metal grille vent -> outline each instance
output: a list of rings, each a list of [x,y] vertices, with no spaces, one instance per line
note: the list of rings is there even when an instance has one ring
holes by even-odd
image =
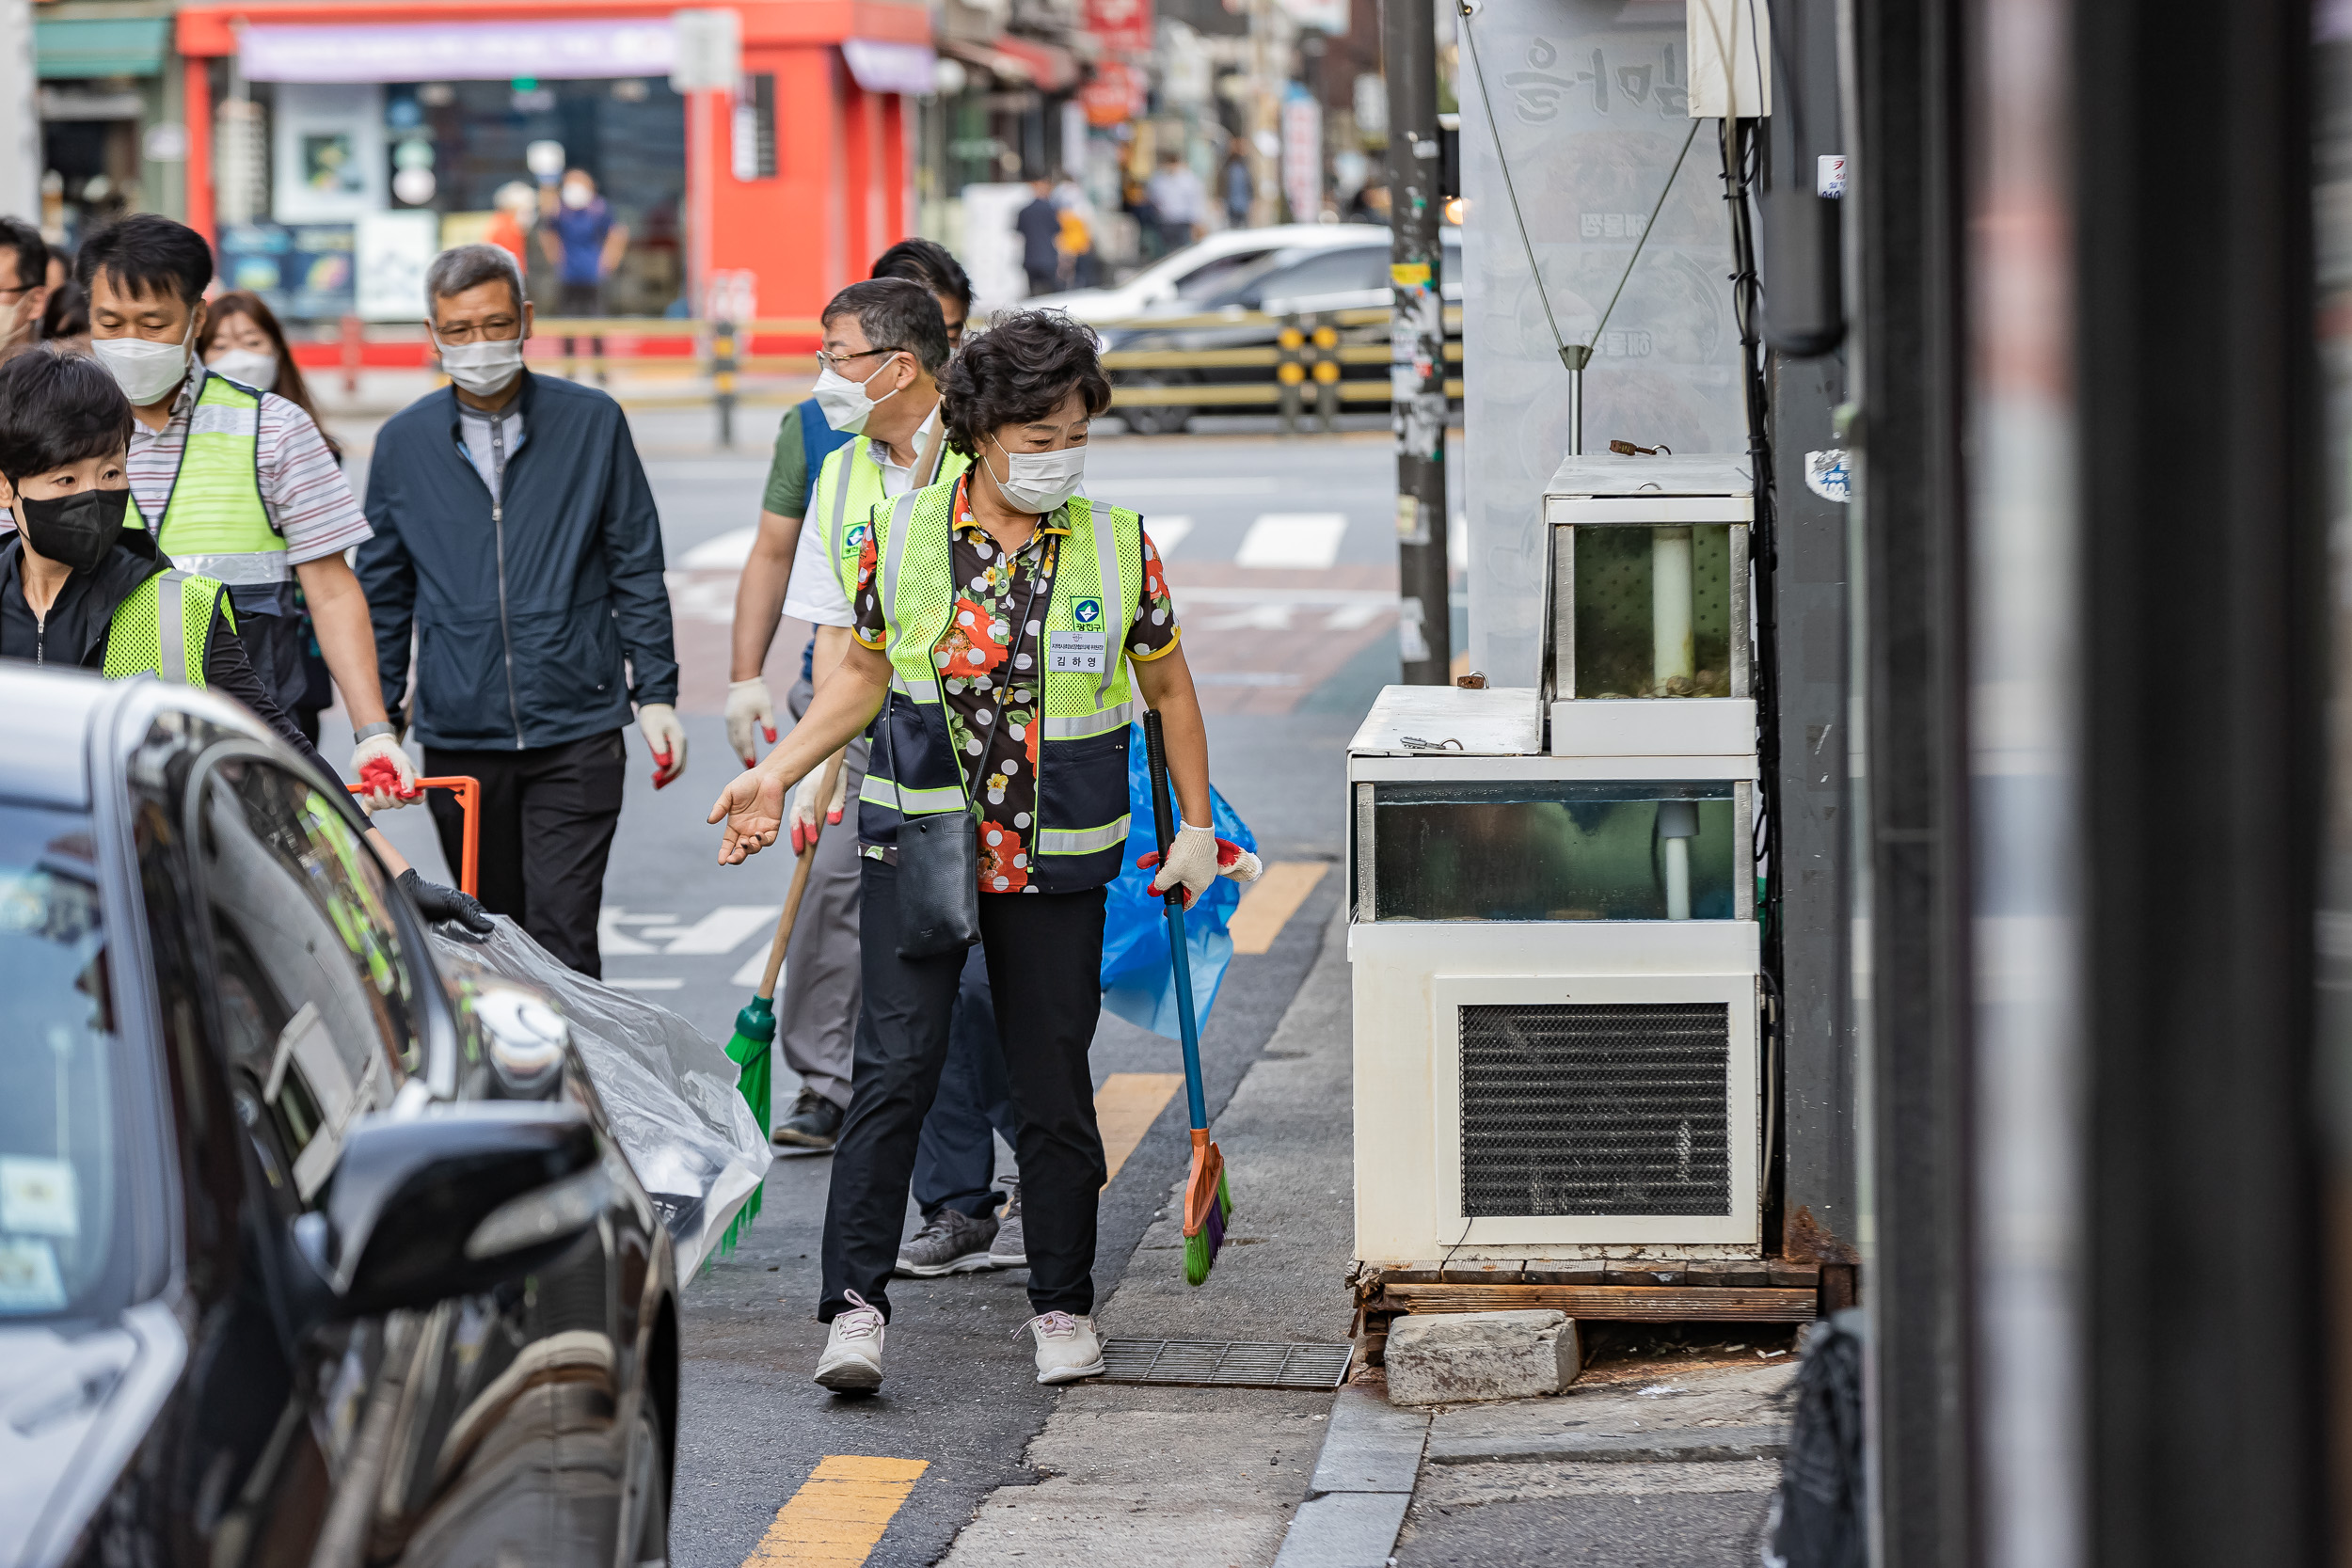
[[[1459,1009],[1463,1216],[1470,1217],[1615,1215],[1707,1216],[1727,1214],[1731,1204],[1728,1119],[1729,1015],[1724,1003],[1466,1006]]]
[[[1346,1374],[1354,1348],[1348,1343],[1284,1343],[1126,1339],[1113,1338],[1104,1342],[1104,1382],[1168,1385],[1321,1389],[1335,1388]]]

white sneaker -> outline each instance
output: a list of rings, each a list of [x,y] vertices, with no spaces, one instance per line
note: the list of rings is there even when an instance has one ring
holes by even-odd
[[[1104,1370],[1101,1342],[1090,1317],[1057,1311],[1035,1316],[1021,1327],[1035,1334],[1037,1382],[1042,1385],[1054,1385],[1102,1374]]]
[[[830,1323],[828,1342],[814,1375],[818,1384],[835,1392],[869,1392],[879,1387],[882,1378],[882,1360],[886,1323],[879,1310],[867,1306],[855,1291],[849,1291],[846,1298],[856,1305],[839,1313]]]

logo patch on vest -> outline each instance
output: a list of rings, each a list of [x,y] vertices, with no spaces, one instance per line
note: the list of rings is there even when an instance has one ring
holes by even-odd
[[[845,532],[845,546],[850,550],[861,549],[870,531],[870,522],[862,521],[850,526]]]
[[[1099,626],[1102,620],[1102,603],[1098,597],[1080,597],[1073,602],[1073,615],[1078,626],[1089,627]]]

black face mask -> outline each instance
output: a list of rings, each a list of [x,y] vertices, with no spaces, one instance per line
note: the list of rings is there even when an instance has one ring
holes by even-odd
[[[40,556],[80,573],[94,569],[113,549],[121,531],[131,492],[127,488],[116,490],[86,490],[64,498],[38,499],[19,495],[14,511],[30,547]]]

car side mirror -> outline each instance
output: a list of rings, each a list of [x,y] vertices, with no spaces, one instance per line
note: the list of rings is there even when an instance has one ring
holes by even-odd
[[[323,1321],[426,1306],[447,1298],[485,1291],[544,1265],[591,1227],[612,1201],[612,1188],[595,1130],[584,1113],[568,1103],[494,1101],[442,1108],[406,1120],[370,1116],[351,1127],[320,1208],[296,1220],[294,1241],[320,1285],[310,1314]]]

